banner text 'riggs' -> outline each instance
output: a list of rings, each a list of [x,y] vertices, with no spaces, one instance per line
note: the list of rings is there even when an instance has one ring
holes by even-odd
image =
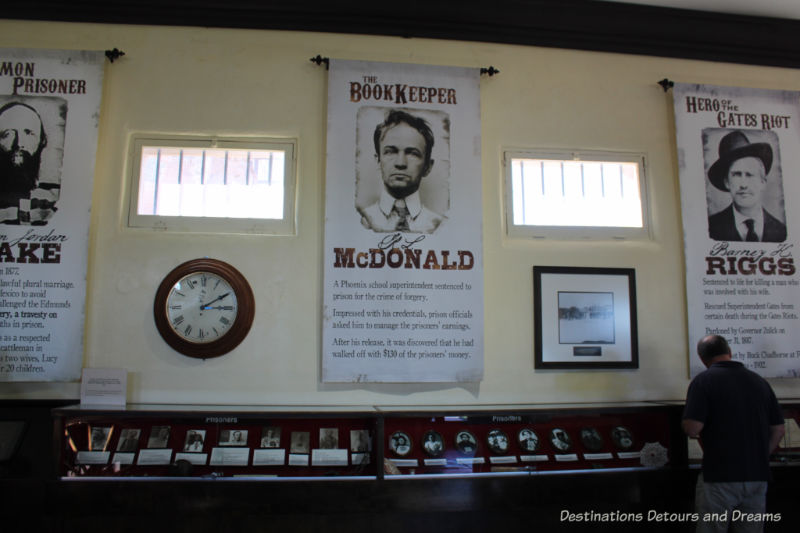
[[[717,242],[709,252],[709,256],[705,257],[707,267],[706,274],[711,275],[717,274],[726,275],[774,275],[793,276],[796,272],[791,251],[793,244],[781,244],[774,250],[770,252],[763,249],[732,249],[728,242]]]
[[[390,84],[378,83],[378,76],[364,76],[362,82],[350,81],[350,102],[359,102],[363,100],[381,101],[392,102],[396,104],[419,103],[440,104],[456,104],[456,90],[452,88],[418,86],[398,83]]]

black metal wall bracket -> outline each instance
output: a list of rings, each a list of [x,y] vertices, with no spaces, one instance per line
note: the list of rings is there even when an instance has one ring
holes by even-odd
[[[323,57],[319,54],[315,57],[310,58],[310,61],[314,63],[318,66],[319,66],[324,63],[327,71],[329,68],[329,58],[327,57]]]
[[[115,47],[114,49],[105,51],[105,55],[109,60],[112,64],[116,59],[118,59],[126,54]]]

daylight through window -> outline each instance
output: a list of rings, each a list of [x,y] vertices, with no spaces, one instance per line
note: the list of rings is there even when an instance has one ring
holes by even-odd
[[[271,219],[283,218],[284,174],[284,153],[280,151],[263,151],[206,149],[188,149],[144,147],[141,154],[139,189],[138,214],[145,215]]]
[[[509,172],[511,213],[508,228],[619,228],[643,231],[646,221],[643,200],[642,157],[633,157],[620,161],[584,158],[578,159],[556,159],[540,157],[511,157],[506,159]],[[619,236],[624,236],[625,231],[618,231]]]
[[[235,231],[246,228],[250,231],[270,231],[270,226],[282,221],[289,222],[292,217],[293,193],[292,165],[293,145],[289,143],[270,145],[254,143],[240,147],[243,143],[202,141],[190,142],[181,145],[180,140],[171,142],[156,142],[141,139],[136,141],[134,160],[134,175],[129,220],[130,226],[157,227],[182,231]]]

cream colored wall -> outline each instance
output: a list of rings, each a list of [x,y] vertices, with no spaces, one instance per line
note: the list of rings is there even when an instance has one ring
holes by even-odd
[[[800,73],[796,70],[493,44],[314,33],[0,21],[0,47],[121,50],[127,55],[106,65],[91,219],[84,367],[124,367],[130,372],[129,401],[155,403],[294,404],[472,404],[629,401],[683,399],[688,380],[684,269],[671,97],[655,83],[664,77],[678,81],[800,90]],[[326,71],[308,60],[318,54],[336,58],[476,67],[496,66],[501,74],[481,80],[485,306],[485,378],[478,384],[321,384],[320,378],[323,218],[325,181]],[[139,132],[284,136],[298,139],[297,235],[289,237],[253,235],[181,235],[127,229],[124,222],[130,135]],[[504,234],[502,150],[517,147],[542,147],[620,150],[646,152],[653,239],[649,242],[546,242],[508,239]],[[533,371],[532,265],[635,267],[637,275],[640,369],[630,371]],[[241,346],[224,357],[200,362],[175,353],[160,339],[152,319],[152,299],[160,279],[179,262],[205,255],[229,261],[248,277],[257,297],[254,327]],[[0,384],[0,398],[76,398],[79,388],[74,384]],[[797,397],[797,381],[772,380],[779,397]]]

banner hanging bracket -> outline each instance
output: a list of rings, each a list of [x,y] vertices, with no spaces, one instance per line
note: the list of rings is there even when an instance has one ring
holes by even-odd
[[[116,59],[118,59],[126,54],[122,51],[116,48],[111,49],[113,50],[105,50],[105,55],[109,60],[112,64]]]
[[[674,87],[674,82],[666,78],[665,78],[656,83],[658,83],[663,89],[665,93],[666,92],[670,89]]]
[[[490,76],[490,77],[495,75],[499,73],[500,71],[496,69],[492,66],[487,67],[489,68],[482,68],[480,69],[480,73],[481,75],[486,74]]]
[[[323,63],[325,64],[326,70],[329,70],[329,58],[327,57],[322,57],[319,53],[316,57],[310,58],[310,61],[314,63],[318,66],[319,66]]]

